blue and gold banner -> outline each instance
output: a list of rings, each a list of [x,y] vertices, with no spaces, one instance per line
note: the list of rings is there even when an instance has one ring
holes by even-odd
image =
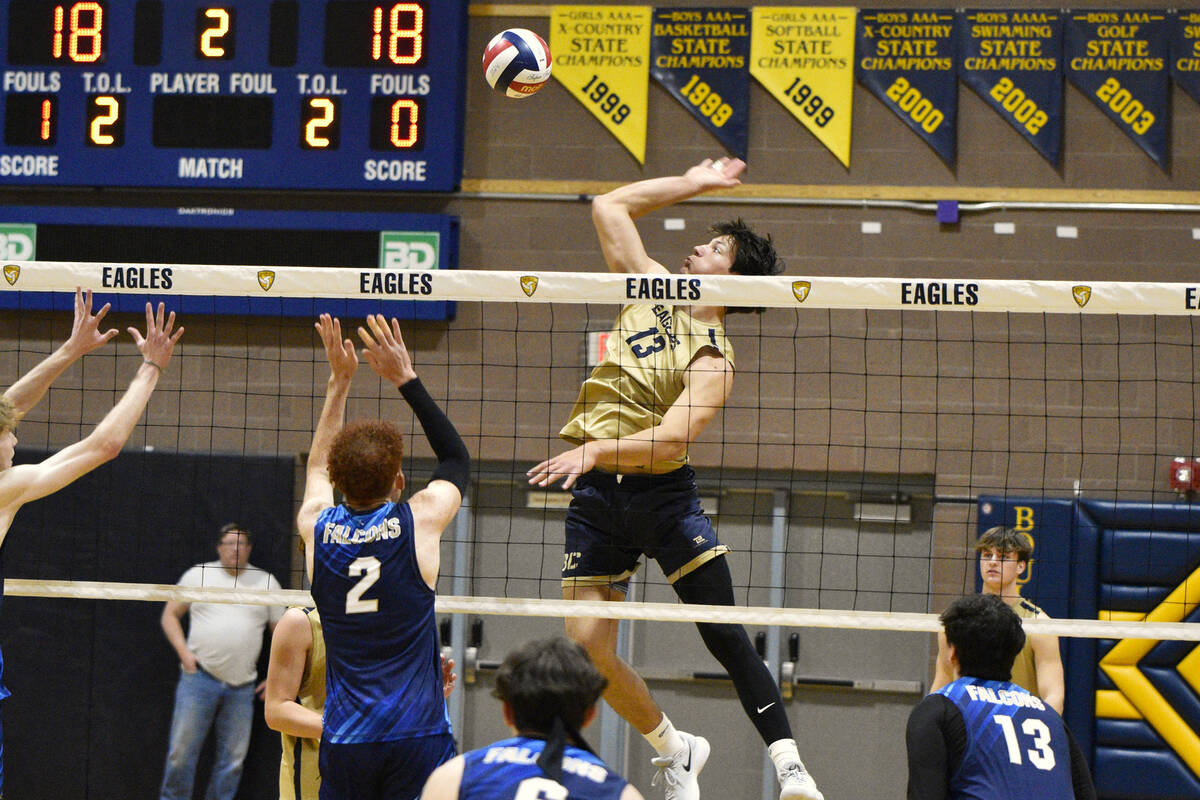
[[[651,45],[651,75],[737,157],[746,159],[748,145],[750,22],[749,8],[677,8],[654,10]]]
[[[857,32],[857,79],[896,114],[948,164],[953,167],[956,161],[957,95],[955,15],[950,9],[865,9],[860,11]]]
[[[1038,9],[969,9],[958,14],[960,78],[971,88],[1056,168],[1061,162],[1063,91],[1062,70],[1062,13],[1056,10]]]
[[[1200,11],[1188,10],[1180,10],[1171,22],[1172,33],[1171,40],[1171,72],[1174,82],[1196,101],[1200,103]]]
[[[1066,12],[1066,72],[1068,79],[1165,170],[1168,164],[1170,119],[1168,67],[1171,35],[1170,14],[1160,10],[1093,10]]]

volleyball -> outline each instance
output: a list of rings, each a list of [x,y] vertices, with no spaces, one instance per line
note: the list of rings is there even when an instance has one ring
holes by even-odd
[[[545,41],[537,34],[527,29],[513,28],[502,31],[490,41],[485,50],[482,62],[488,84],[497,91],[511,98],[524,98],[536,93],[550,78],[552,67],[551,53]]]

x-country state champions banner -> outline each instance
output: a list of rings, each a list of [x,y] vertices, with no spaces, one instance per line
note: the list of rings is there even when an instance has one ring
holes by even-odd
[[[845,166],[850,166],[854,84],[858,80],[952,167],[956,161],[958,80],[964,82],[1052,165],[1059,166],[1063,152],[1064,86],[1068,80],[1164,169],[1169,165],[1170,79],[1200,103],[1200,11],[1126,10],[1070,11],[1034,8],[962,9],[858,9],[845,6],[765,6],[729,7],[551,6],[551,43],[555,59],[554,75],[640,163],[644,163],[651,76],[732,154],[747,157],[750,123],[749,75]]]

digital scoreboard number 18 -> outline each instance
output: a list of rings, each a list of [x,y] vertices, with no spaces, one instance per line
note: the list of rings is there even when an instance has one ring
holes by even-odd
[[[120,186],[453,191],[461,179],[466,0],[426,0],[387,3],[352,0],[232,0],[222,3],[187,0],[9,0],[4,6],[0,47],[4,47],[0,183],[30,185]]]

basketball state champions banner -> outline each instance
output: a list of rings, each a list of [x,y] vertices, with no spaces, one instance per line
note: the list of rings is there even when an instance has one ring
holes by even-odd
[[[897,115],[951,167],[956,163],[957,101],[955,14],[951,9],[862,9],[858,16],[857,47],[857,79]]]
[[[856,9],[852,7],[773,6],[752,8],[750,72],[759,83],[845,165],[849,168],[854,79],[854,44]]]
[[[1038,9],[968,9],[958,15],[959,77],[1025,139],[1050,163],[1057,167],[1061,162],[1063,89],[1062,74],[1062,13],[1056,10]]]
[[[1167,169],[1170,120],[1168,70],[1172,21],[1166,11],[1149,10],[1067,11],[1066,32],[1066,73],[1070,81],[1135,142],[1163,169]]]
[[[645,142],[647,129],[651,10],[650,6],[584,6],[564,5],[552,7],[550,45],[553,56],[553,75],[642,164],[645,159]]]
[[[745,160],[747,153],[749,106],[749,74],[747,70],[750,50],[750,13],[748,8],[678,8],[654,10],[651,46],[651,75],[733,154]]]

